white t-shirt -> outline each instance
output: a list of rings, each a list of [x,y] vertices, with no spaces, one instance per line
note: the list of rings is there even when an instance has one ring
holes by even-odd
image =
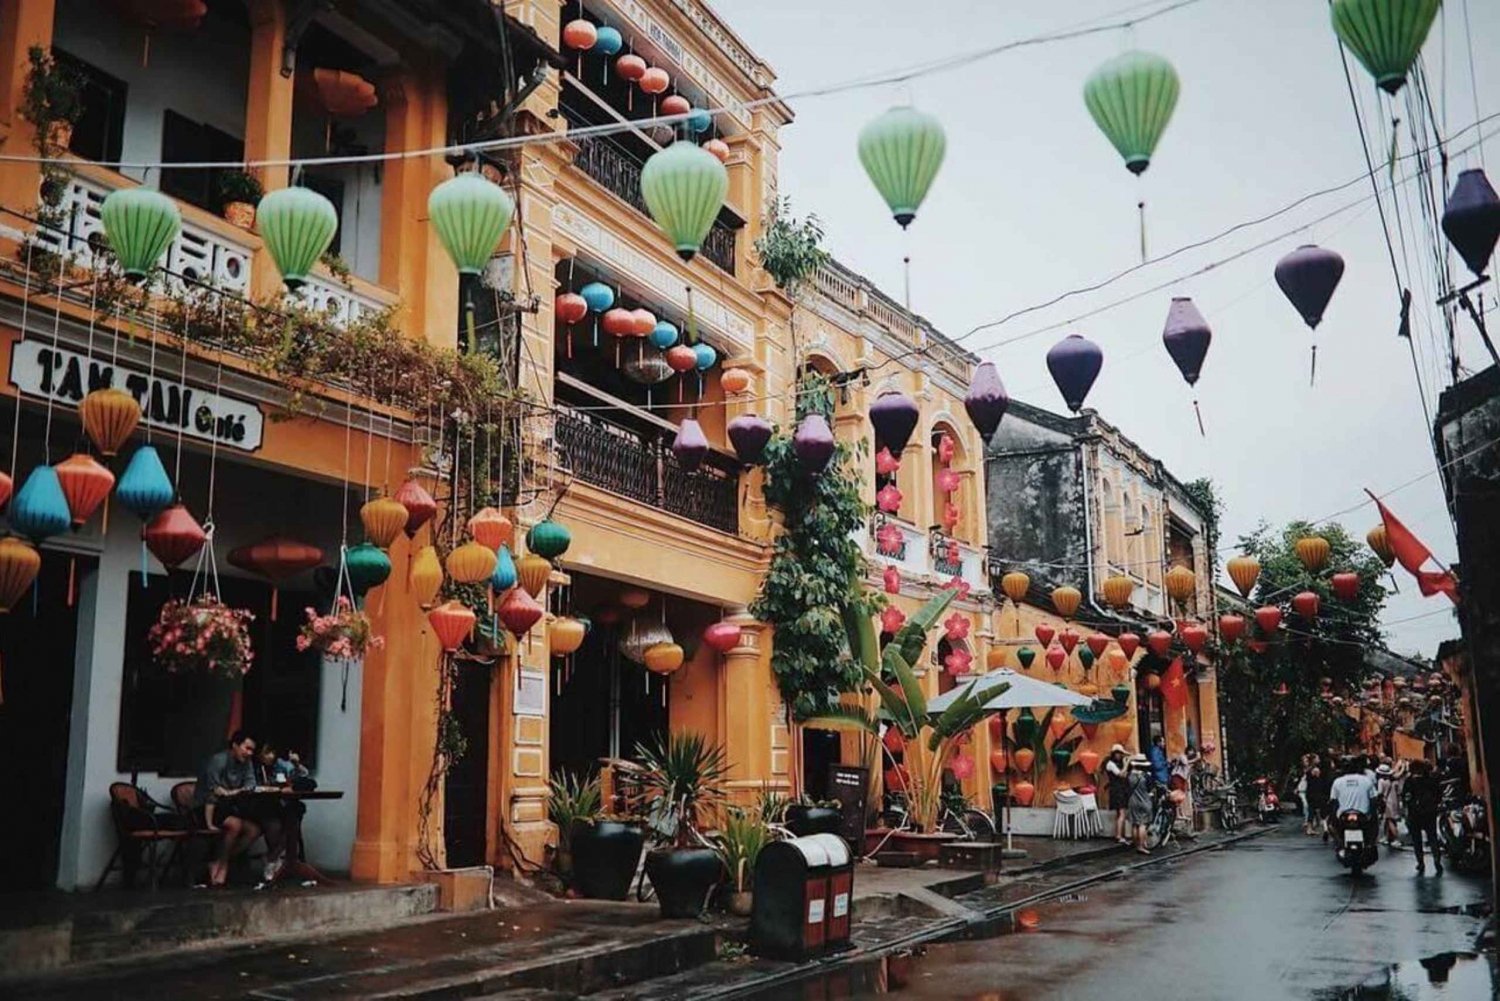
[[[1353,810],[1369,815],[1373,813],[1376,791],[1375,783],[1364,773],[1355,773],[1341,776],[1333,781],[1330,791],[1331,798],[1337,805],[1337,812],[1341,813]]]

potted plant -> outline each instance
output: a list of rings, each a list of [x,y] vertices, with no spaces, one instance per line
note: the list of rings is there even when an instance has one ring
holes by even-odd
[[[701,733],[683,732],[663,736],[653,746],[639,745],[637,751],[644,769],[642,781],[659,844],[646,854],[645,870],[658,896],[662,917],[693,917],[702,912],[712,888],[718,883],[724,867],[719,854],[704,836],[700,827],[703,812],[721,801],[728,765],[723,747],[711,745]]]
[[[82,91],[83,81],[81,75],[70,67],[60,65],[46,48],[34,45],[28,49],[29,68],[20,113],[36,129],[36,146],[43,155],[54,155],[67,149],[71,139],[73,126],[83,113]]]
[[[756,811],[748,811],[741,808],[729,808],[722,831],[718,835],[718,846],[723,865],[728,875],[726,909],[732,914],[742,917],[750,915],[753,905],[752,879],[756,861],[761,850],[770,839],[770,832],[765,819]]]
[[[1000,711],[985,706],[1009,687],[1002,685],[988,687],[981,696],[974,695],[974,681],[942,712],[931,712],[912,664],[920,658],[927,642],[926,632],[936,623],[958,592],[951,588],[937,595],[907,621],[881,652],[872,617],[862,614],[852,600],[845,608],[844,618],[851,650],[857,655],[869,687],[877,693],[888,724],[899,731],[904,746],[902,778],[906,808],[903,829],[892,832],[890,841],[895,850],[914,853],[921,861],[936,860],[941,843],[958,836],[940,830],[939,821],[943,790],[942,776],[957,751],[964,735],[974,726]],[[806,721],[806,725],[830,729],[863,731],[878,736],[882,720],[858,705],[844,704]]]
[[[820,833],[839,834],[841,829],[843,816],[841,804],[837,801],[818,801],[804,795],[795,802],[786,805],[784,812],[786,826],[798,837]]]
[[[165,774],[191,774],[203,759],[221,745],[228,726],[233,698],[254,661],[248,627],[254,616],[248,611],[229,608],[209,593],[187,601],[168,600],[146,637],[155,667],[169,676],[174,692],[166,722]]]
[[[548,817],[558,829],[558,841],[554,856],[554,867],[559,876],[566,880],[573,875],[573,837],[576,825],[589,826],[599,819],[601,807],[601,793],[598,779],[585,777],[563,769],[554,772],[549,780]],[[624,879],[626,886],[634,869],[633,860]],[[639,858],[639,846],[634,857]]]
[[[320,615],[311,606],[305,609],[306,620],[296,640],[296,649],[300,652],[314,650],[325,658],[352,661],[363,660],[368,651],[383,648],[383,638],[373,634],[369,618],[347,596],[339,595],[336,599],[332,610],[326,615]]]
[[[263,188],[258,178],[245,171],[234,170],[221,173],[218,180],[218,195],[223,217],[234,226],[250,232],[254,226],[256,208],[263,195]]]

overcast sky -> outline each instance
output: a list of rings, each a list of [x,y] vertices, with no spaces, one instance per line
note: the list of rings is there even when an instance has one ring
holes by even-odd
[[[900,298],[902,253],[913,256],[912,306],[950,336],[1139,263],[1136,201],[1146,198],[1149,251],[1154,256],[1282,207],[1303,195],[1359,177],[1365,165],[1325,4],[1311,0],[1203,0],[1131,29],[1013,51],[903,84],[791,101],[797,120],[781,134],[780,187],[800,213],[817,212],[828,228],[827,246],[837,257]],[[1260,521],[1321,518],[1427,472],[1386,501],[1445,563],[1457,556],[1407,344],[1396,337],[1397,292],[1367,181],[1227,239],[964,340],[965,346],[996,362],[1012,396],[1058,411],[1064,406],[1044,366],[1045,350],[1065,333],[1080,332],[1102,345],[1107,360],[1088,402],[1184,480],[1209,475],[1227,506],[1225,536],[1231,540]],[[1002,2],[878,0],[829,4],[790,0],[714,0],[715,7],[775,72],[783,95],[937,60],[1022,38],[1161,6],[1120,0]],[[1083,80],[1098,63],[1131,46],[1160,52],[1175,63],[1183,95],[1143,183],[1138,185],[1090,119],[1080,97]],[[856,132],[867,119],[906,99],[941,117],[949,137],[946,161],[908,236],[904,238],[857,163]],[[1462,0],[1449,0],[1423,51],[1437,112],[1449,135],[1500,109],[1500,3],[1467,0],[1478,79],[1471,78]],[[1309,331],[1275,285],[1271,271],[1278,257],[1307,241],[1342,253],[1348,269],[1318,332],[1318,381],[1309,387]],[[1190,295],[1215,332],[1198,391],[1208,434],[1199,437],[1189,391],[1161,345],[1162,324],[1172,295]],[[1424,600],[1397,567],[1400,589],[1385,611],[1393,649],[1428,655],[1459,630],[1442,597]],[[1433,344],[1441,321],[1421,283],[1430,281],[1417,202],[1403,197],[1400,215],[1411,251],[1411,284],[1420,307],[1418,348]],[[1392,105],[1350,59],[1377,163],[1388,154]],[[1299,227],[1261,250],[1091,318],[1074,318]],[[1459,359],[1476,372],[1488,359],[1471,329],[1461,330]],[[1423,353],[1424,382],[1433,408],[1447,362]],[[1361,536],[1379,517],[1369,504],[1338,519]],[[1403,96],[1396,106],[1401,151],[1412,149]],[[1481,147],[1500,178],[1500,137]],[[996,342],[1054,324],[1059,328],[1004,347]],[[1480,164],[1477,150],[1453,157],[1455,170]],[[1360,205],[1323,223],[1311,221],[1361,198]],[[1472,145],[1479,133],[1471,128],[1451,146]],[[1500,118],[1480,128],[1500,134]]]

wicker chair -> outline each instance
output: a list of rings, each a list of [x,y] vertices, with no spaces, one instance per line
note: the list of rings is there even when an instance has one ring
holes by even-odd
[[[149,886],[155,890],[161,876],[175,863],[182,865],[186,879],[186,871],[182,848],[193,836],[177,813],[166,810],[144,791],[131,783],[115,782],[109,788],[111,818],[117,835],[116,849],[95,885],[96,892],[102,888],[109,875],[118,864],[128,885],[133,883],[134,874],[143,855],[147,861]],[[168,844],[172,847],[164,862],[160,860],[158,845]]]

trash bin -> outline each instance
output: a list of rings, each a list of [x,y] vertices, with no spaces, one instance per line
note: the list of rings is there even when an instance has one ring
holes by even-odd
[[[829,949],[848,948],[852,903],[852,856],[845,841],[836,835],[821,834],[769,843],[761,852],[755,868],[751,936],[751,952],[764,957],[799,961],[819,956]]]

